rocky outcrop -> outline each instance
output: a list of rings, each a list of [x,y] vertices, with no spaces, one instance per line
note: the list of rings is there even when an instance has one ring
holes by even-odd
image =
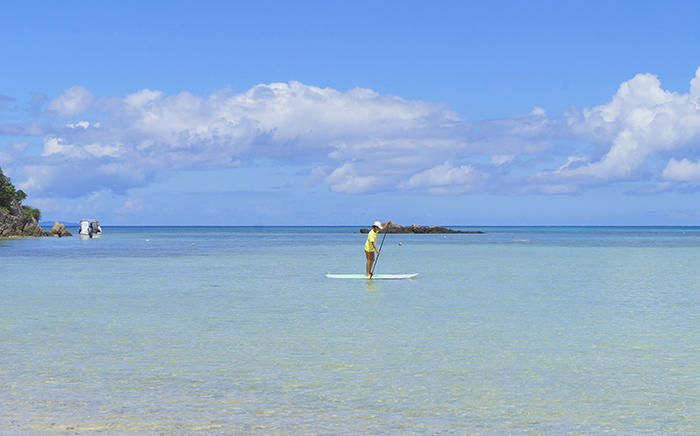
[[[53,236],[60,237],[71,236],[73,235],[69,232],[64,224],[56,222],[55,221],[50,232],[51,235]]]
[[[49,233],[44,231],[38,224],[35,218],[31,217],[27,217],[23,209],[17,200],[12,200],[8,208],[9,212],[0,207],[0,237],[6,238],[17,237],[29,237],[48,236]]]
[[[46,236],[46,232],[41,228],[37,222],[33,217],[29,217],[23,229],[23,235],[28,236],[35,237]]]
[[[485,232],[479,231],[467,231],[455,230],[440,226],[422,226],[415,224],[408,226],[403,226],[392,222],[385,231],[388,233],[400,233],[407,234],[405,233],[426,234],[450,234],[454,233],[469,234],[482,234]],[[361,229],[360,233],[368,233],[371,229]]]

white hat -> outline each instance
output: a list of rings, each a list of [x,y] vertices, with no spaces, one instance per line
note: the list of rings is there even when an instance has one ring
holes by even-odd
[[[375,226],[381,229],[382,227],[381,222],[377,221],[375,221],[373,225],[374,226]]]

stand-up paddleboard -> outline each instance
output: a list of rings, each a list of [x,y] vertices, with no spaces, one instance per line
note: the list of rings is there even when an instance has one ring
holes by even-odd
[[[418,273],[412,274],[374,274],[371,279],[374,280],[403,279],[411,279],[417,277]],[[349,279],[370,279],[364,274],[326,274],[326,278]]]

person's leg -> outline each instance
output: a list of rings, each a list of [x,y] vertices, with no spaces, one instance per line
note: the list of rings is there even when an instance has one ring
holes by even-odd
[[[374,260],[374,252],[369,252],[365,251],[366,256],[367,260],[366,265],[366,275],[370,277],[373,262]]]

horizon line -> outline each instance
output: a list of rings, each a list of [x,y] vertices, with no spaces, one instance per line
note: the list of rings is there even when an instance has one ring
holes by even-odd
[[[512,227],[534,228],[541,227],[564,228],[586,227],[591,228],[607,228],[611,227],[620,228],[640,228],[655,227],[678,228],[687,228],[700,227],[700,224],[692,225],[645,224],[634,225],[580,224],[534,224],[522,225],[516,224],[490,225],[441,224],[438,226],[447,227],[485,227],[489,228]],[[315,228],[332,227],[352,227],[369,228],[369,225],[352,224],[304,225],[289,225],[267,224],[237,224],[203,225],[177,224],[164,225],[144,224],[101,224],[102,227],[191,227],[210,228],[233,227],[275,227],[284,228],[307,227]],[[68,222],[63,225],[78,225],[80,222]],[[45,224],[49,221],[41,221]],[[433,225],[422,225],[424,227]],[[53,222],[62,222],[57,220]]]

